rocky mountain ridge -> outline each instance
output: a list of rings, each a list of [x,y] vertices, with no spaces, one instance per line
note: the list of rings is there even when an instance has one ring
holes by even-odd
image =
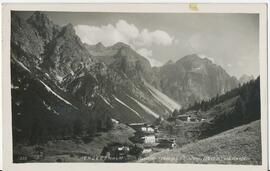
[[[90,54],[75,32],[74,28],[71,24],[61,27],[53,24],[46,15],[39,12],[34,12],[32,16],[26,20],[22,19],[15,13],[12,14],[12,29],[14,33],[12,36],[12,50],[13,58],[22,63],[27,69],[35,74],[42,81],[49,82],[50,89],[59,88],[69,96],[76,99],[91,110],[95,111],[103,106],[110,107],[110,116],[125,123],[138,122],[150,122],[160,116],[164,117],[170,113],[175,107],[180,108],[180,105],[172,101],[174,105],[168,105],[164,99],[170,99],[160,92],[154,96],[150,91],[151,88],[147,87],[145,83],[147,79],[148,72],[151,68],[149,61],[135,52],[128,46],[122,43],[115,44],[111,49],[116,49],[116,53],[112,57],[111,63],[96,60],[94,56]]]
[[[152,84],[165,94],[170,97],[176,101],[180,104],[184,105],[188,105],[193,103],[204,99],[208,99],[217,95],[218,94],[222,94],[238,86],[238,80],[234,77],[230,76],[221,66],[215,64],[210,60],[206,58],[201,58],[196,54],[192,54],[184,57],[175,62],[170,62],[160,67],[154,69],[157,79],[152,82]]]
[[[30,71],[39,73],[44,78],[53,82],[59,88],[93,110],[98,105],[96,98],[102,99],[103,103],[111,108],[112,116],[121,121],[126,122],[138,122],[151,121],[160,116],[165,117],[175,109],[205,99],[221,94],[237,86],[238,82],[235,78],[230,76],[224,69],[207,59],[203,59],[194,54],[186,56],[175,62],[170,61],[166,65],[152,68],[149,61],[134,50],[130,46],[120,42],[108,47],[106,47],[100,43],[93,45],[89,45],[82,43],[71,24],[61,27],[54,24],[45,14],[38,12],[34,12],[32,16],[26,20],[22,19],[14,13],[12,19],[12,52],[14,58],[23,63]]]

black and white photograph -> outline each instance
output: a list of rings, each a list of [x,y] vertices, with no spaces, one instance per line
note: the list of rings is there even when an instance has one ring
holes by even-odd
[[[10,76],[12,135],[12,160],[13,164],[36,163],[143,163],[242,165],[262,165],[261,91],[260,44],[260,13],[217,13],[133,12],[86,12],[39,10],[12,10],[10,14]],[[188,6],[196,11],[198,6]]]

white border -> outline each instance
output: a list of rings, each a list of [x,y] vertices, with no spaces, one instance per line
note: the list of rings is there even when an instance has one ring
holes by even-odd
[[[267,170],[267,90],[267,36],[266,17],[267,4],[198,4],[199,11],[190,11],[188,4],[62,4],[58,3],[56,4],[3,4],[3,16],[2,20],[3,38],[3,63],[2,67],[3,91],[3,114],[3,126],[4,146],[3,150],[4,154],[4,170],[17,170],[15,171],[24,170],[73,170],[77,169],[84,170],[106,170],[110,169],[117,170],[134,170],[143,169],[159,171],[168,169],[173,170],[185,169],[193,170],[197,169],[218,170],[226,170],[231,169],[236,170]],[[219,165],[183,164],[157,164],[125,163],[118,164],[110,163],[97,163],[93,164],[89,163],[51,163],[47,164],[43,163],[12,164],[12,149],[11,118],[10,85],[10,10],[25,10],[58,11],[69,11],[100,12],[156,12],[179,13],[242,13],[260,13],[260,64],[261,86],[261,106],[262,140],[262,166],[232,165]]]

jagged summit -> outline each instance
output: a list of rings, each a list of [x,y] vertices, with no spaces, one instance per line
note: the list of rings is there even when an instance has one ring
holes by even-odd
[[[74,36],[72,35],[76,35],[77,36],[74,28],[72,24],[70,23],[69,23],[63,27],[61,31],[62,34],[68,34]]]
[[[34,24],[35,25],[40,25],[38,24],[42,25],[46,25],[48,24],[53,25],[52,21],[49,19],[47,15],[39,11],[37,11],[33,13],[27,21],[30,23]]]
[[[41,55],[44,51],[44,42],[39,34],[39,32],[31,25],[24,20],[23,17],[19,16],[17,12],[12,12],[11,15],[11,33],[12,31],[11,38],[11,48],[13,49],[13,53],[19,53],[18,49],[20,46],[20,53],[24,53],[28,54],[29,58],[28,65],[29,66],[33,63],[37,63],[38,61],[41,57]],[[18,56],[21,57],[21,56],[22,55]]]
[[[117,54],[119,51],[127,49],[131,49],[132,48],[128,45],[124,43],[120,42],[118,42],[110,46],[105,46],[100,42],[94,45],[90,45],[86,43],[84,43],[84,45],[91,55],[98,57],[97,60],[101,60],[100,59],[104,62],[102,57],[111,57]],[[106,64],[106,61],[105,62]]]
[[[39,34],[43,39],[45,43],[46,44],[50,42],[59,32],[60,30],[60,26],[57,25],[52,22],[53,21],[49,19],[47,15],[41,12],[37,11],[32,14],[28,20],[27,18],[27,23],[28,23],[36,29]]]

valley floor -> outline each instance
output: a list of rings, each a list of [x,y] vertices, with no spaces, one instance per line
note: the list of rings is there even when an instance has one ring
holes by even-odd
[[[18,145],[14,147],[14,153],[20,155],[20,158],[13,161],[15,162],[103,162],[104,159],[100,158],[100,154],[105,146],[111,143],[115,142],[123,144],[131,144],[129,137],[133,136],[134,130],[124,124],[117,124],[113,129],[107,132],[102,132],[92,139],[88,142],[82,139],[74,140],[61,140],[49,141],[48,143],[38,146],[44,149],[42,155],[41,153],[40,158],[35,151],[36,146],[28,146]],[[26,161],[23,161],[23,157],[27,158]]]
[[[191,143],[171,149],[167,148],[157,148],[153,146],[151,152],[147,154],[143,154],[139,156],[128,156],[123,160],[116,159],[118,160],[111,162],[131,162],[154,163],[182,163],[205,164],[238,164],[261,165],[261,142],[260,121],[258,120],[246,125],[240,126],[211,137]],[[23,161],[24,158],[20,158],[19,161],[14,160],[15,164],[17,162],[104,162],[107,160],[101,154],[104,147],[112,143],[126,144],[126,146],[130,146],[135,145],[128,139],[134,135],[135,131],[126,125],[124,124],[117,124],[111,131],[107,132],[99,133],[99,135],[88,141],[88,142],[82,138],[77,140],[60,140],[50,141],[44,145],[40,146],[43,150],[42,154],[37,154],[36,151],[37,146],[25,146],[21,145],[15,146],[14,150],[15,154],[23,154],[21,157],[27,156],[27,160]],[[157,134],[159,138],[161,135]]]
[[[204,139],[196,142],[185,145],[180,148],[176,148],[171,150],[165,150],[161,152],[154,154],[143,159],[139,160],[139,162],[148,163],[182,163],[205,164],[239,164],[256,165],[260,165],[262,160],[261,155],[261,136],[260,121],[258,120],[246,125],[241,126],[224,132],[209,138]]]

